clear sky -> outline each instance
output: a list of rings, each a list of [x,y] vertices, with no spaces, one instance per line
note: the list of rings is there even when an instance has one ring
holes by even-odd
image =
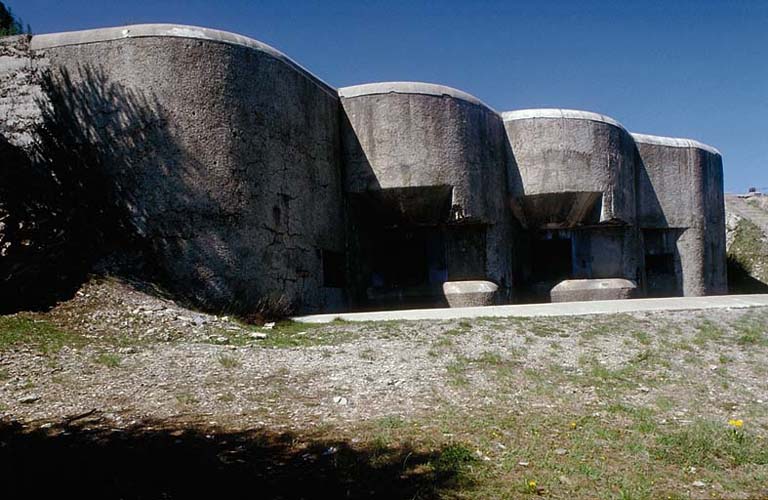
[[[440,83],[469,92],[499,111],[537,107],[561,107],[596,111],[616,118],[633,132],[693,138],[717,147],[723,153],[726,191],[741,192],[752,186],[768,190],[768,0],[562,1],[499,1],[483,0],[403,1],[175,0],[5,0],[6,4],[37,33],[42,33],[149,22],[184,23],[233,31],[263,41],[282,51],[335,87],[375,81],[406,80]]]

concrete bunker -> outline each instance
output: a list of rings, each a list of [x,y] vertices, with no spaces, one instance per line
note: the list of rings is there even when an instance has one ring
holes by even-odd
[[[715,149],[695,141],[631,134],[611,117],[585,111],[538,109],[498,113],[466,92],[439,85],[413,82],[384,82],[334,89],[276,50],[250,38],[203,28],[172,25],[140,25],[32,37],[30,44],[7,52],[12,61],[0,71],[34,67],[51,76],[56,112],[71,119],[65,125],[78,134],[74,143],[88,149],[88,159],[109,183],[109,195],[136,234],[151,250],[150,258],[179,297],[206,309],[250,311],[271,300],[288,301],[295,312],[406,307],[480,305],[515,302],[722,293],[726,291],[722,159]],[[13,110],[17,89],[3,88],[12,96],[9,116],[0,131],[14,147],[32,143],[30,130],[17,130],[34,104],[25,101]]]

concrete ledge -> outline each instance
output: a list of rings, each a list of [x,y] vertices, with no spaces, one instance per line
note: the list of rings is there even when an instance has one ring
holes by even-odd
[[[338,319],[348,321],[434,320],[445,320],[467,318],[494,317],[534,317],[587,315],[658,311],[696,310],[733,308],[768,307],[768,293],[758,295],[731,295],[717,296],[619,300],[584,302],[568,302],[553,304],[533,304],[456,308],[425,309],[356,313],[326,314],[293,317],[293,320],[306,323],[328,323]]]
[[[263,52],[289,65],[316,83],[330,94],[337,95],[336,89],[326,83],[280,51],[264,43],[239,34],[218,30],[194,26],[171,24],[140,24],[115,27],[47,34],[33,35],[31,42],[31,50],[42,50],[59,47],[106,42],[133,38],[162,37],[195,39],[240,46]]]
[[[668,147],[700,149],[716,155],[721,155],[720,151],[713,147],[695,140],[684,138],[676,138],[634,133],[631,134],[636,143],[650,144],[664,146]]]
[[[495,113],[495,111],[479,99],[467,93],[457,89],[446,86],[435,84],[419,82],[401,82],[385,82],[371,83],[345,87],[338,89],[339,96],[343,98],[352,98],[370,95],[393,94],[415,94],[428,95],[440,97],[445,96],[465,101],[469,103],[487,108]]]
[[[566,280],[562,281],[550,290],[550,298],[553,303],[604,300],[617,300],[634,298],[636,296],[637,286],[634,282],[626,279],[612,278],[608,279],[582,279]]]
[[[442,287],[445,298],[448,303],[449,307],[455,308],[462,307],[489,306],[495,303],[498,287],[495,283],[488,281],[472,280],[474,281],[457,281],[445,282]]]
[[[509,111],[501,113],[502,119],[508,121],[534,119],[566,119],[585,120],[609,124],[626,130],[624,126],[616,120],[605,115],[587,111],[566,109],[554,108],[540,108],[538,109],[528,109]]]

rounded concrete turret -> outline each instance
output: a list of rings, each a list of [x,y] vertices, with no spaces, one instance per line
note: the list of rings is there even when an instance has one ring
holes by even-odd
[[[460,250],[477,256],[474,271],[462,271],[457,279],[489,280],[499,284],[505,294],[510,281],[510,227],[506,199],[506,138],[501,117],[477,98],[459,90],[439,85],[414,82],[385,82],[343,88],[339,90],[343,110],[342,139],[346,190],[352,194],[376,199],[381,211],[397,212],[408,223],[438,226],[450,224],[447,254],[471,240],[472,249]],[[449,254],[447,275],[443,279],[454,279]],[[477,227],[477,233],[470,238],[469,225]]]
[[[323,253],[344,251],[344,236],[337,230],[343,223],[339,151],[338,97],[336,91],[274,48],[243,36],[204,28],[164,24],[132,26],[34,36],[31,45],[52,66],[54,117],[80,136],[74,142],[94,145],[92,169],[102,169],[131,225],[151,246],[153,258],[171,288],[203,307],[251,311],[275,300],[308,311],[334,307],[342,291],[323,287]]]
[[[601,222],[613,222],[631,224],[635,218],[634,169],[634,145],[631,137],[621,124],[612,118],[592,112],[561,109],[529,109],[502,113],[512,152],[512,170],[510,190],[517,208],[516,212],[524,224],[535,227],[546,226],[566,227]]]
[[[639,134],[632,134],[638,150],[638,187],[639,207],[638,222],[644,234],[646,248],[658,247],[672,256],[672,265],[677,275],[680,288],[679,293],[689,296],[727,293],[725,250],[725,225],[722,157],[717,149],[694,140]],[[666,234],[663,240],[657,235]]]
[[[432,186],[450,186],[452,190],[450,203],[455,209],[457,216],[485,222],[495,222],[501,212],[505,182],[505,138],[501,120],[496,113],[476,98],[464,92],[444,86],[417,82],[386,82],[347,87],[339,90],[347,125],[343,130],[344,157],[347,166],[346,183],[348,191],[355,193],[381,189]]]

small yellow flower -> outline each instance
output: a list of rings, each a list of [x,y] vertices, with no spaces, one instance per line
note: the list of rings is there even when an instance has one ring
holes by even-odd
[[[573,420],[570,424],[571,428],[574,429],[577,427],[577,423],[574,421]]]
[[[535,489],[537,484],[535,480],[529,480],[528,482],[528,486],[531,490]]]
[[[743,420],[741,419],[730,419],[728,422],[729,425],[735,428],[741,428],[743,425]]]

